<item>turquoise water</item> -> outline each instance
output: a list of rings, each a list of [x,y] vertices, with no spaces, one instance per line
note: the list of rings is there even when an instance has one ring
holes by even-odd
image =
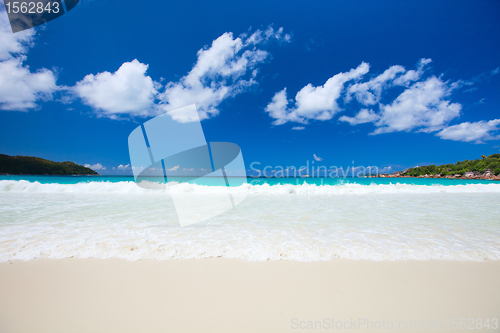
[[[350,177],[342,178],[316,177],[314,178],[247,178],[247,182],[253,185],[261,185],[265,184],[274,185],[282,185],[286,184],[297,185],[307,184],[324,185],[341,185],[350,184],[369,185],[376,184],[384,185],[395,184],[424,185],[428,186],[437,185],[447,186],[456,185],[479,184],[500,184],[498,181],[486,180],[471,180],[467,179],[461,180],[452,180],[444,178],[440,179],[414,178],[364,178]],[[31,182],[38,182],[42,184],[72,184],[96,182],[109,182],[113,183],[124,182],[134,182],[134,176],[44,176],[36,175],[32,176],[26,175],[10,175],[8,176],[0,176],[0,180],[15,180],[13,181],[25,180]],[[215,177],[205,177],[187,181],[180,177],[171,177],[168,181],[181,182],[185,182],[193,184],[210,186],[219,185],[220,181]],[[239,186],[244,180],[244,178],[232,177],[233,180],[241,180],[231,183]],[[150,177],[148,180],[160,182],[160,180]]]
[[[403,184],[414,185],[425,185],[429,186],[436,185],[442,185],[446,186],[455,185],[478,184],[488,184],[495,183],[495,181],[487,180],[461,180],[439,179],[413,178],[363,178],[353,177],[339,178],[319,177],[317,178],[248,178],[248,182],[254,185],[261,185],[265,184],[274,185],[283,184],[301,185],[305,183],[318,185],[346,185],[344,184],[375,185]]]

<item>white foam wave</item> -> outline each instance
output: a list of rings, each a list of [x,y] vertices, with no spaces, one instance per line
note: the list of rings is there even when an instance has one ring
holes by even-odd
[[[225,257],[252,261],[275,260],[289,260],[310,261],[340,259],[387,260],[500,260],[500,204],[500,184],[477,184],[444,186],[436,185],[430,186],[401,184],[379,185],[346,184],[337,186],[295,185],[244,185],[250,190],[247,198],[232,210],[202,223],[183,228],[179,226],[173,202],[165,189],[150,190],[142,188],[131,182],[94,182],[69,185],[0,180],[0,261],[51,258],[121,258],[130,260],[147,259],[184,259]],[[178,184],[186,191],[213,193],[222,188],[187,184]]]
[[[417,185],[394,183],[396,184],[374,184],[366,185],[356,184],[324,185],[308,184],[304,183],[300,185],[285,184],[281,185],[271,185],[267,184],[259,185],[244,184],[239,187],[242,193],[272,195],[322,195],[377,194],[418,193],[424,194],[435,193],[500,193],[500,184],[435,185]],[[25,193],[103,193],[142,194],[160,194],[168,192],[168,188],[164,189],[146,189],[138,186],[133,182],[94,182],[71,184],[42,184],[38,182],[0,180],[0,192]],[[209,186],[185,183],[181,184],[169,183],[183,188],[185,192],[208,193],[216,193],[224,191],[224,188],[217,186]]]

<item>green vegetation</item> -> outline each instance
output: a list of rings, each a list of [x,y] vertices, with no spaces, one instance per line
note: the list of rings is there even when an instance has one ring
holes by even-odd
[[[411,168],[402,174],[414,177],[422,175],[441,174],[444,176],[458,174],[462,175],[466,172],[476,172],[482,174],[489,170],[492,174],[499,175],[500,173],[500,154],[493,154],[489,156],[482,155],[481,159],[471,160],[459,161],[454,164],[449,164],[437,166],[435,165],[424,166]]]
[[[72,162],[55,162],[36,157],[24,156],[12,156],[0,154],[0,174],[13,174],[36,175],[98,175],[98,173],[91,169],[82,166]]]

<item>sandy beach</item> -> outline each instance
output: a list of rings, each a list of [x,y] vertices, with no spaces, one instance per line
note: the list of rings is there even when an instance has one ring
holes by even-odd
[[[500,317],[500,261],[471,262],[463,261],[359,261],[341,260],[317,262],[278,261],[256,262],[225,259],[179,260],[156,261],[152,260],[129,261],[116,259],[43,259],[0,263],[0,329],[1,333],[20,332],[269,332],[344,330],[367,331],[394,330],[446,332],[452,330],[453,318],[485,321]],[[490,327],[489,332],[499,331]]]
[[[500,331],[500,0],[480,1],[365,1],[182,1],[0,0],[0,333],[186,333],[377,332],[472,333]]]

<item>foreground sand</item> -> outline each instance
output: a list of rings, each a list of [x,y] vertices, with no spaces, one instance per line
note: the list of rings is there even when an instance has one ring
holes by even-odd
[[[133,262],[115,259],[77,259],[47,260],[5,263],[0,263],[0,332],[66,332],[251,332],[330,331],[332,322],[337,331],[384,331],[392,326],[392,331],[435,332],[465,331],[448,329],[446,319],[467,318],[500,319],[500,261],[475,262],[421,261],[375,262],[368,261],[290,262],[247,262],[223,259],[158,261],[146,260]],[[367,330],[368,321],[372,321],[372,329]],[[484,332],[500,331],[491,327]]]

